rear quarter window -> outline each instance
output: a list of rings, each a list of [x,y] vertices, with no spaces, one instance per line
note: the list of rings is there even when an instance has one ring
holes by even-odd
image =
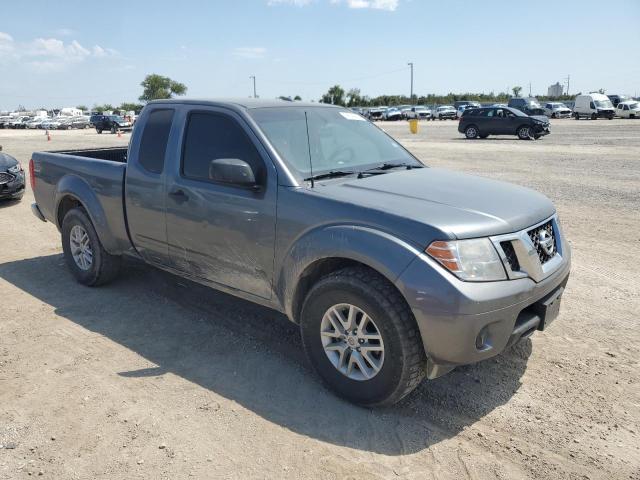
[[[142,167],[149,172],[159,174],[163,172],[167,144],[174,114],[174,109],[158,109],[152,111],[147,119],[141,141],[139,156],[139,162]]]

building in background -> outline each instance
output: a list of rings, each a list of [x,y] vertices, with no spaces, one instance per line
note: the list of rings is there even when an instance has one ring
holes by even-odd
[[[563,93],[563,87],[558,81],[557,83],[548,87],[548,96],[553,97],[558,97],[562,95]]]

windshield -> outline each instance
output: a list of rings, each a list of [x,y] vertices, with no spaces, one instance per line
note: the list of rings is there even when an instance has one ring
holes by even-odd
[[[284,161],[302,178],[309,177],[312,171],[316,175],[332,171],[358,171],[385,163],[405,163],[418,166],[423,166],[401,146],[377,127],[359,115],[349,111],[333,108],[312,107],[307,109],[287,107],[289,108],[267,108],[250,110],[249,112]]]
[[[522,117],[527,117],[528,115],[518,109],[514,108],[510,108],[507,110],[517,116]]]
[[[630,103],[628,104],[630,109],[636,109],[640,108],[640,104],[636,102],[637,103]]]
[[[595,103],[596,107],[601,108],[613,108],[613,106],[610,100],[597,100],[593,102]]]

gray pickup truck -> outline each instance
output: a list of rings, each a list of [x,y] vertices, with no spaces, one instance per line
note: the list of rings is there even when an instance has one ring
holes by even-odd
[[[543,330],[558,315],[560,300],[570,272],[570,252],[552,203],[540,193],[514,185],[425,166],[391,137],[356,113],[338,107],[294,102],[165,100],[148,103],[133,130],[129,148],[34,153],[30,163],[31,185],[37,202],[31,207],[37,218],[54,223],[61,232],[65,261],[78,282],[92,287],[114,279],[124,256],[137,257],[156,267],[280,311],[300,326],[303,344],[311,364],[327,384],[340,395],[361,405],[386,405],[400,400],[426,377],[433,379],[459,366],[489,358],[537,330]]]

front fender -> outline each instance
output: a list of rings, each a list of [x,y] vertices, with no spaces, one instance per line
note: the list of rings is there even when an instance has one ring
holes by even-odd
[[[58,228],[61,229],[62,219],[58,219],[60,204],[64,198],[69,196],[77,200],[83,205],[95,228],[101,243],[106,251],[112,254],[119,254],[123,252],[123,246],[116,236],[112,232],[112,227],[101,202],[95,192],[86,180],[74,174],[66,174],[58,183],[54,192],[54,202],[55,208],[53,213]]]
[[[417,247],[390,234],[368,227],[349,225],[331,225],[317,228],[306,233],[296,241],[285,256],[280,271],[278,286],[278,294],[285,311],[289,318],[294,319],[293,304],[296,289],[305,270],[316,261],[333,258],[349,259],[366,265],[380,273],[393,283],[420,252]]]

